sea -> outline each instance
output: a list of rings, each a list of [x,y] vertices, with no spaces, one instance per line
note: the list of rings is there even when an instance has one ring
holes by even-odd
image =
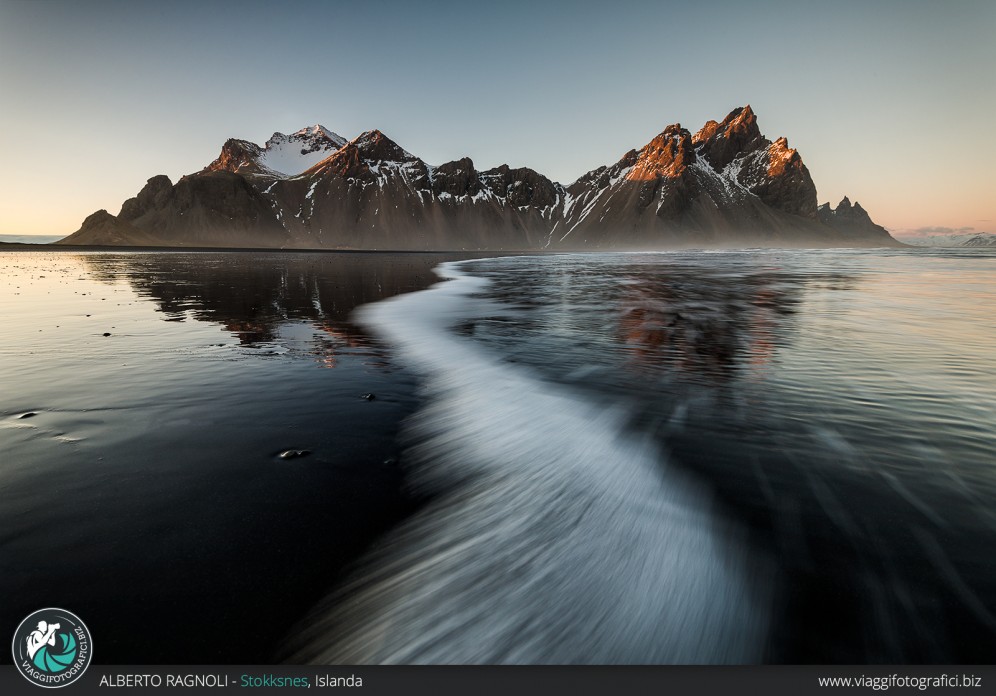
[[[510,256],[303,252],[0,251],[0,631],[42,606],[64,606],[87,622],[103,663],[561,664],[774,663],[993,663],[996,650],[996,250],[911,248],[880,250],[757,250]]]
[[[65,237],[67,235],[20,235],[0,234],[0,242],[24,244],[40,244],[44,245],[53,243]]]

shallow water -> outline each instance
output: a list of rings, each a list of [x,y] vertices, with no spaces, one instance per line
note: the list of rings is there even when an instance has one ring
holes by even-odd
[[[10,235],[0,234],[0,242],[24,244],[51,244],[61,239],[66,235]]]
[[[414,481],[436,497],[372,555],[350,583],[320,608],[293,653],[297,658],[357,662],[685,662],[745,661],[828,662],[991,662],[996,655],[996,334],[996,255],[991,251],[852,251],[846,250],[580,255],[471,261],[446,267],[454,282],[368,308],[360,316],[397,348],[402,361],[422,374],[428,403],[409,424]],[[647,458],[656,462],[656,477],[648,475]]]
[[[344,564],[412,507],[402,491],[395,434],[398,421],[414,407],[413,381],[349,315],[355,306],[426,286],[434,280],[431,270],[445,255],[230,253],[78,253],[25,251],[0,254],[0,452],[0,633],[40,606],[64,606],[82,616],[94,634],[97,659],[106,663],[267,663],[284,630],[326,591]],[[307,456],[284,461],[276,455],[287,449],[308,450]]]
[[[289,654],[293,659],[362,662],[992,662],[996,654],[996,321],[996,255],[990,250],[768,251],[576,255],[475,260],[444,267],[454,280],[428,288],[444,255],[405,254],[7,252],[0,258],[0,598],[0,631],[40,606],[65,606],[88,622],[101,663],[264,663]],[[304,458],[279,459],[286,449],[308,450]],[[342,570],[360,559],[345,583]]]

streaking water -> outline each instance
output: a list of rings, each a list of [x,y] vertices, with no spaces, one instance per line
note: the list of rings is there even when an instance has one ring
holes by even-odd
[[[412,424],[416,486],[437,494],[432,503],[394,535],[344,596],[333,597],[326,614],[300,638],[304,646],[296,660],[342,663],[712,663],[756,661],[762,657],[768,611],[764,588],[749,585],[743,542],[712,513],[708,494],[685,475],[666,466],[653,443],[623,433],[623,414],[587,405],[524,370],[512,370],[448,329],[460,321],[487,311],[487,305],[468,301],[487,281],[463,275],[451,264],[442,274],[455,280],[428,291],[368,307],[360,317],[400,349],[402,355],[425,375],[430,404]]]
[[[432,501],[385,542],[297,635],[295,660],[353,662],[989,662],[996,657],[996,514],[996,321],[996,256],[986,251],[898,251],[760,251],[664,254],[578,255],[472,261],[443,269],[454,281],[367,308],[360,317],[399,349],[401,358],[424,374],[428,404],[410,423],[412,480]]]
[[[477,261],[457,267],[463,278],[372,313],[374,325],[421,374],[427,398],[407,428],[408,447],[397,466],[396,421],[416,408],[416,378],[349,316],[354,306],[426,287],[440,256],[405,254],[8,252],[0,302],[0,621],[12,627],[37,606],[69,606],[100,634],[104,661],[120,663],[273,662],[275,642],[342,579],[342,567],[400,521],[298,640],[298,658],[451,661],[715,661],[992,663],[996,658],[996,433],[996,260],[991,250],[916,250],[582,255]],[[400,490],[403,475],[422,497],[414,501]],[[276,456],[288,448],[310,453],[290,461]],[[157,630],[134,633],[136,615]]]

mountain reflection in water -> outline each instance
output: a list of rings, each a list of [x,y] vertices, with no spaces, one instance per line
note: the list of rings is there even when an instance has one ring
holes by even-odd
[[[385,347],[348,319],[354,307],[435,283],[432,267],[461,255],[243,252],[120,252],[2,252],[4,273],[0,283],[0,447],[0,624],[13,626],[37,606],[66,606],[84,617],[99,642],[98,659],[118,664],[268,663],[283,632],[332,585],[343,567],[385,529],[410,513],[413,502],[403,489],[396,435],[399,422],[415,408],[414,379],[388,359]],[[135,633],[135,616],[156,630]],[[280,452],[306,451],[307,455],[285,461]]]
[[[759,251],[573,255],[475,260],[449,267],[455,280],[434,287],[433,267],[457,255],[170,252],[7,254],[0,329],[4,466],[0,467],[0,597],[0,619],[15,621],[52,598],[95,623],[107,662],[269,662],[285,632],[334,587],[357,594],[311,613],[296,643],[305,659],[571,661],[991,662],[996,650],[996,513],[993,253],[984,251]],[[162,629],[136,643],[130,625],[139,613]],[[378,539],[376,547],[344,587],[342,572]],[[309,453],[287,462],[277,455],[288,448]]]
[[[289,253],[215,254],[202,252],[128,255],[79,255],[92,276],[106,283],[127,281],[141,297],[154,301],[166,321],[182,322],[190,319],[217,324],[236,337],[244,348],[266,347],[278,342],[289,343],[284,330],[289,325],[305,325],[315,330],[310,335],[291,337],[291,349],[313,355],[320,364],[334,368],[337,354],[363,347],[365,355],[382,355],[383,351],[364,329],[349,319],[356,307],[402,293],[423,289],[438,280],[431,270],[443,260],[461,257],[453,254],[407,254],[357,253],[325,254]]]
[[[407,438],[414,444],[414,479],[436,497],[369,556],[351,581],[315,614],[291,649],[295,659],[356,662],[604,660],[622,662],[755,660],[803,663],[990,662],[996,651],[996,577],[990,559],[996,540],[996,435],[991,428],[996,407],[993,254],[944,250],[737,251],[515,257],[447,265],[445,285],[368,307],[363,315],[425,379],[428,402],[410,422]],[[724,533],[727,523],[746,530],[746,538]],[[501,616],[482,615],[482,606],[501,606]],[[647,477],[648,461],[657,463],[660,479]],[[680,548],[702,549],[683,559]]]

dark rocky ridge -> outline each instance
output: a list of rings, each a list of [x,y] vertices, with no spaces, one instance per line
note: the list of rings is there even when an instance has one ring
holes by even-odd
[[[669,126],[641,149],[628,151],[616,164],[595,169],[565,187],[528,168],[498,167],[480,172],[468,156],[433,168],[377,130],[368,131],[348,142],[317,125],[287,136],[277,133],[263,148],[245,140],[228,139],[218,158],[202,170],[173,183],[165,176],[153,177],[136,197],[125,202],[117,218],[105,212],[88,217],[79,231],[59,242],[68,244],[448,250],[571,249],[648,249],[713,246],[881,246],[898,244],[859,207],[845,200],[836,210],[817,208],[816,188],[802,158],[783,137],[771,142],[762,135],[750,105],[733,110],[722,122],[710,121],[693,135],[679,124]],[[294,168],[287,156],[316,164],[286,175],[267,164]]]
[[[202,172],[219,171],[224,171],[241,174],[265,174],[265,170],[259,165],[258,160],[262,152],[262,148],[248,141],[233,138],[226,141],[218,158],[208,165]]]
[[[78,231],[58,243],[86,245],[131,246],[139,245],[144,246],[153,246],[161,243],[157,237],[133,226],[125,220],[111,215],[108,211],[101,209],[87,217]]]
[[[845,196],[835,209],[831,209],[829,202],[822,204],[817,211],[817,217],[820,222],[848,236],[860,236],[871,234],[872,229],[880,237],[889,235],[888,231],[874,223],[867,212],[861,206],[857,201],[852,205],[849,199]]]
[[[226,171],[209,171],[181,178],[175,185],[164,174],[151,178],[136,197],[125,201],[118,216],[114,217],[103,211],[87,218],[80,230],[57,243],[64,244],[94,244],[118,246],[148,245],[157,246],[282,247],[290,241],[290,236],[276,218],[269,202],[246,177]]]

